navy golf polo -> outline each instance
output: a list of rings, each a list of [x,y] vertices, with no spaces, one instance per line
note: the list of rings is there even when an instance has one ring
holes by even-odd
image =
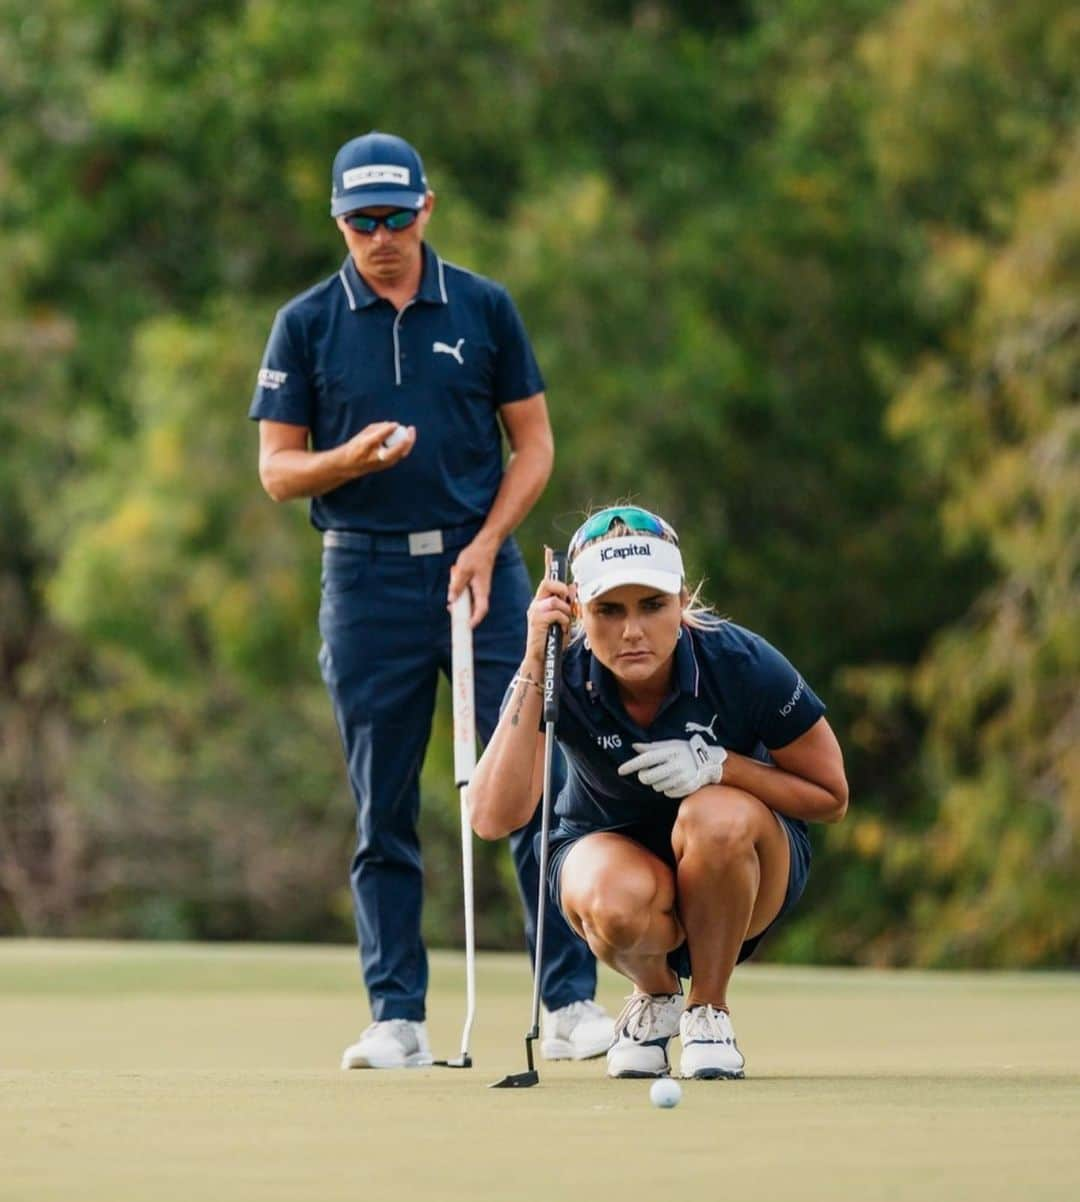
[[[727,621],[714,630],[686,629],[676,645],[673,687],[647,731],[631,720],[618,696],[615,679],[579,640],[566,649],[557,738],[568,760],[569,779],[555,806],[561,834],[579,834],[674,818],[680,803],[639,782],[636,775],[618,776],[617,767],[637,755],[631,744],[701,736],[707,743],[768,762],[768,750],[782,748],[810,729],[824,713],[826,708],[787,659],[761,636]]]
[[[417,427],[417,441],[410,455],[390,469],[353,480],[311,501],[311,519],[316,528],[388,533],[443,529],[481,522],[490,510],[504,473],[498,410],[501,405],[526,399],[543,390],[543,381],[519,315],[506,290],[497,283],[446,262],[424,244],[421,286],[415,298],[399,311],[369,288],[348,256],[339,272],[293,300],[278,312],[266,349],[248,416],[308,427],[315,451],[336,448],[372,422],[392,420]]]

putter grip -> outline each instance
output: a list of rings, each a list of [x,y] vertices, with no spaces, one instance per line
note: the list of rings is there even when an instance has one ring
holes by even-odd
[[[472,609],[470,592],[467,587],[458,597],[451,610],[451,679],[455,778],[458,787],[469,784],[476,764],[475,704],[474,685],[473,642],[470,622]]]
[[[558,720],[563,640],[562,628],[557,623],[549,627],[546,643],[543,688],[543,722],[553,724]],[[567,557],[564,552],[556,551],[552,552],[547,574],[550,579],[565,581],[567,577]]]

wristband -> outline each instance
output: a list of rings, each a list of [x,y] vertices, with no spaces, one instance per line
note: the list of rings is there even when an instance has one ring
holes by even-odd
[[[537,681],[528,676],[516,673],[511,682],[511,687],[521,683],[528,684],[535,688],[540,695],[543,696],[543,686]]]

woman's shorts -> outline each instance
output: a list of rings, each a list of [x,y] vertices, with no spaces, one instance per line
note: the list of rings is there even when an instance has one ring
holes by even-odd
[[[783,903],[777,915],[765,930],[743,942],[736,962],[742,962],[752,955],[765,935],[796,905],[804,890],[808,878],[812,852],[805,824],[775,812],[788,838],[790,853],[789,878]],[[605,829],[631,839],[640,844],[673,870],[677,866],[671,843],[673,823],[661,824],[639,824]],[[557,827],[552,831],[548,865],[548,882],[551,898],[561,911],[561,871],[570,850],[579,839],[598,831],[572,832]],[[669,963],[682,979],[692,976],[688,946],[685,942],[667,955]]]

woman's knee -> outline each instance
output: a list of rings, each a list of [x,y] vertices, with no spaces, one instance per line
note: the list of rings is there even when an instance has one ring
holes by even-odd
[[[568,881],[564,883],[564,908],[576,918],[587,935],[593,935],[609,946],[620,949],[631,949],[644,938],[657,911],[672,908],[674,901],[674,885],[666,891],[670,894],[665,903],[664,885],[653,872],[644,869],[632,872],[604,872],[593,874],[587,882],[582,882],[576,887]]]
[[[752,851],[757,840],[762,819],[770,816],[763,803],[743,791],[720,785],[700,790],[682,802],[672,835],[673,849],[680,858],[689,852],[703,852],[715,860],[722,861],[748,854]]]

